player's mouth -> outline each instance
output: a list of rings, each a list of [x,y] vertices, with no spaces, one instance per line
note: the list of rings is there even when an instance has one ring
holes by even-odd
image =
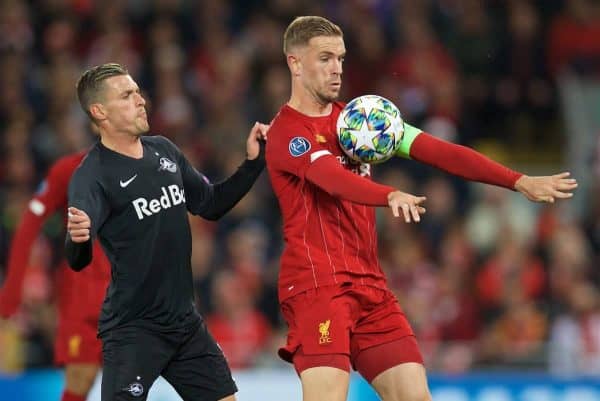
[[[330,82],[330,87],[334,89],[340,89],[341,86],[341,82],[332,82],[331,84]]]

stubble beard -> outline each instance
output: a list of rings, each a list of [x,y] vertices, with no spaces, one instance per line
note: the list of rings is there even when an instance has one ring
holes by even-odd
[[[326,105],[330,103],[332,103],[338,100],[339,96],[339,92],[338,92],[334,95],[328,95],[322,92],[317,92],[317,96],[318,100],[322,105]]]
[[[148,132],[149,130],[149,124],[146,118],[141,123],[136,125],[137,130],[136,131],[134,135],[134,136],[139,137]]]

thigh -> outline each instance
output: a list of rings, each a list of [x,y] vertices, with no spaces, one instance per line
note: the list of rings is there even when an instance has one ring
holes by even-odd
[[[307,369],[301,372],[300,376],[302,387],[303,401],[346,401],[349,384],[349,372],[338,368],[321,366]]]
[[[57,365],[76,364],[88,364],[99,365],[102,360],[102,346],[101,342],[97,337],[97,323],[74,318],[70,319],[61,317],[57,331],[55,342],[55,362]]]
[[[164,335],[139,328],[127,327],[111,330],[102,337],[103,347],[103,360],[104,364],[101,391],[103,401],[146,400],[149,389],[165,367],[175,352],[175,345]]]
[[[200,327],[189,334],[172,359],[162,373],[163,377],[168,381],[185,401],[201,400],[212,401],[220,400],[237,392],[237,387],[233,381],[230,369],[222,352],[203,322]]]
[[[351,359],[354,361],[359,353],[366,349],[376,346],[400,340],[406,337],[414,337],[414,333],[405,315],[393,293],[387,289],[382,289],[368,287],[356,289],[355,295],[360,304],[360,316],[351,334]],[[407,362],[423,362],[420,360],[415,361],[411,360]]]
[[[431,396],[428,388],[425,369],[423,365],[418,363],[410,362],[394,366],[379,374],[371,383],[383,401],[431,401]]]
[[[423,364],[423,360],[414,336],[405,336],[403,338],[367,348],[360,351],[353,359],[353,364],[356,370],[370,383],[382,373],[391,369],[396,366],[408,363]]]
[[[310,367],[325,366],[335,367],[345,370],[349,370],[349,362],[344,363],[348,366],[339,366],[340,355],[344,361],[349,361],[350,351],[350,329],[353,325],[354,319],[353,313],[355,302],[341,289],[335,286],[322,287],[304,292],[282,303],[282,312],[288,326],[288,334],[287,345],[279,350],[280,357],[289,362],[293,362],[298,372]],[[334,361],[333,364],[327,361]]]

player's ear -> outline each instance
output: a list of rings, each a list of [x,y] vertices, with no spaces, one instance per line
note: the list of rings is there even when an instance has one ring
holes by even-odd
[[[90,108],[90,113],[93,118],[97,121],[106,119],[106,110],[104,106],[100,103],[93,103],[89,106]]]
[[[291,53],[286,56],[288,66],[291,72],[292,76],[296,76],[300,75],[301,69],[301,62],[299,58],[296,54]]]

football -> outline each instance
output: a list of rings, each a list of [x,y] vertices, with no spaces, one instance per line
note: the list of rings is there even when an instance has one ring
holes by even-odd
[[[404,131],[404,123],[398,108],[389,100],[377,95],[364,95],[351,100],[342,111],[338,117],[336,127],[339,144],[346,155],[353,160],[360,163],[381,163],[391,158],[401,142]]]

